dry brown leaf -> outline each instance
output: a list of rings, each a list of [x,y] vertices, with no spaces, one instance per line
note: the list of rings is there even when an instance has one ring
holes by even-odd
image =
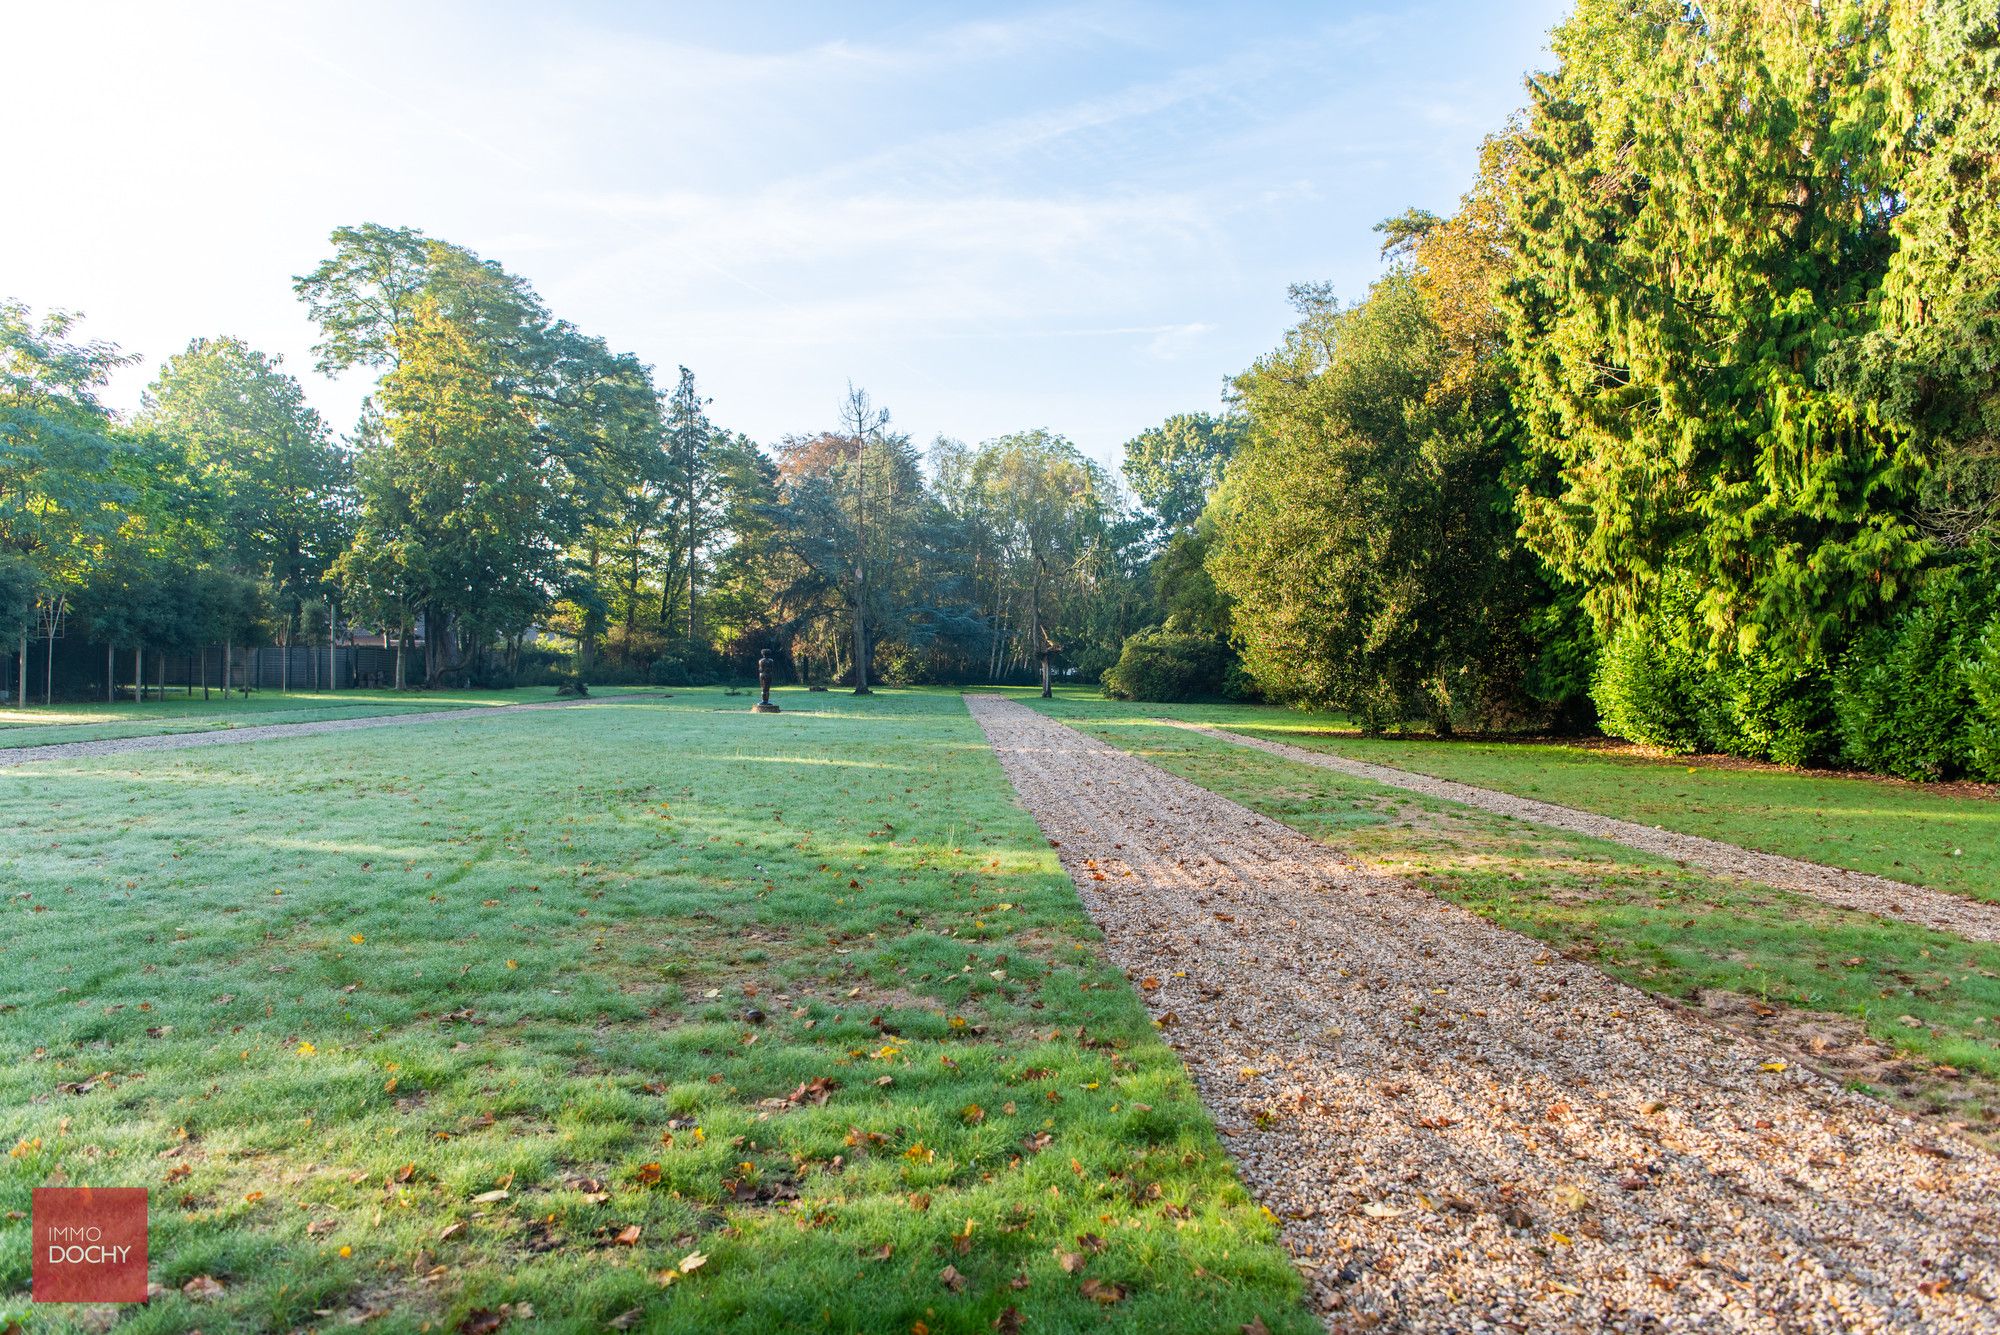
[[[226,1290],[221,1282],[208,1275],[199,1275],[182,1284],[182,1292],[192,1301],[212,1301],[221,1298]]]
[[[1102,1304],[1110,1305],[1123,1301],[1126,1296],[1126,1291],[1121,1285],[1104,1281],[1091,1277],[1082,1281],[1080,1291],[1085,1297]]]

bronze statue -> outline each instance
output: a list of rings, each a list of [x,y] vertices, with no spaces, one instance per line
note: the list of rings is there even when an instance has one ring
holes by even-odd
[[[771,701],[770,696],[774,663],[769,648],[763,650],[758,663],[758,675],[761,688],[761,700],[752,706],[752,712],[765,713],[781,712],[781,707]]]

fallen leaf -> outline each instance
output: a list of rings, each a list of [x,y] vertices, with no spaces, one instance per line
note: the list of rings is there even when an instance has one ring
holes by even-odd
[[[642,1231],[639,1225],[634,1224],[625,1227],[617,1233],[614,1240],[618,1245],[630,1247],[638,1243]]]
[[[219,1281],[208,1275],[199,1275],[182,1284],[182,1292],[192,1301],[212,1301],[220,1298],[225,1293],[225,1286]]]
[[[708,1255],[695,1251],[690,1251],[678,1264],[678,1270],[683,1274],[690,1274],[706,1265],[709,1259]],[[627,1230],[635,1235],[632,1241],[636,1242],[637,1225]]]
[[[954,1265],[948,1264],[939,1272],[938,1279],[950,1290],[955,1293],[962,1292],[965,1284],[964,1278]]]
[[[478,1194],[472,1198],[473,1203],[485,1204],[496,1203],[508,1199],[510,1194],[505,1188],[497,1188]]]
[[[1054,1253],[1062,1270],[1066,1273],[1075,1273],[1085,1265],[1085,1259],[1081,1254],[1073,1252],[1066,1252],[1056,1249]]]
[[[1104,1281],[1091,1277],[1082,1281],[1080,1288],[1082,1295],[1099,1303],[1109,1305],[1123,1301],[1126,1296],[1126,1291],[1121,1285]]]

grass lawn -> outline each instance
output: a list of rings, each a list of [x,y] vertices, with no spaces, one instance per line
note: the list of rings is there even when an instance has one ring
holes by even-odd
[[[1049,712],[1155,764],[1397,875],[1405,876],[1505,927],[1533,936],[1649,992],[1686,1000],[1719,991],[1742,999],[1740,1005],[1708,1006],[1721,1017],[1757,1020],[1762,1010],[1779,1013],[1772,1039],[1810,1045],[1802,1057],[1923,1112],[1958,1121],[1988,1139],[2000,1133],[2000,947],[1854,913],[1789,893],[1714,880],[1623,846],[1540,827],[1295,762],[1122,712],[1058,702]],[[1885,1064],[1856,1049],[1847,1032],[1904,1055],[1908,1060]],[[1817,1016],[1844,1017],[1843,1023],[1813,1024]]]
[[[131,1332],[295,1329],[365,1318],[368,1331],[551,1330],[989,1332],[1099,1331],[1316,1331],[1271,1220],[1242,1191],[1184,1072],[1100,947],[1070,884],[953,694],[780,695],[788,713],[751,716],[748,697],[686,691],[369,736],[306,736],[220,748],[51,762],[0,772],[10,883],[0,955],[0,1326],[87,1325],[88,1311],[27,1307],[29,1189],[52,1183],[151,1187],[153,1279],[172,1291],[120,1321]]]
[[[213,698],[174,696],[137,704],[130,702],[0,708],[0,748],[119,739],[133,737],[460,708],[478,708],[556,699],[553,686],[495,690],[284,692],[265,691],[226,697],[218,691]],[[622,688],[606,687],[600,693],[614,693]]]
[[[1349,726],[1336,716],[1307,714],[1268,706],[1135,704],[1107,701],[1094,691],[1064,690],[1051,712],[1063,717],[1167,717],[1212,723],[1229,730],[1587,810],[1763,851],[1866,872],[1984,900],[2000,902],[2000,801],[1934,791],[1896,781],[1660,760],[1557,744],[1448,742],[1322,734]]]

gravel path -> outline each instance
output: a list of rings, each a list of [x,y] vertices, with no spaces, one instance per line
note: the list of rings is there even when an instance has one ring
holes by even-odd
[[[967,699],[1024,802],[1059,850],[1116,963],[1129,972],[1194,1078],[1249,1186],[1274,1213],[1332,1331],[1996,1331],[2000,1323],[2000,1161],[1796,1067],[1732,1033],[1672,1013],[1641,994],[1419,890],[1345,862],[1335,850],[1019,705],[990,696]]]
[[[58,743],[28,747],[0,748],[0,768],[40,761],[93,757],[138,751],[167,750],[251,742],[270,739],[391,726],[418,724],[456,718],[483,717],[519,711],[552,709],[591,703],[589,698],[510,705],[465,707],[298,723],[258,725],[201,732],[166,734],[85,742]]]
[[[1809,896],[1846,908],[1956,934],[1971,940],[2000,942],[2000,906],[1864,873],[1761,852],[1698,836],[1663,830],[1634,822],[1198,724],[1161,720],[1241,745],[1390,786],[1617,843],[1721,875],[1739,877]]]

